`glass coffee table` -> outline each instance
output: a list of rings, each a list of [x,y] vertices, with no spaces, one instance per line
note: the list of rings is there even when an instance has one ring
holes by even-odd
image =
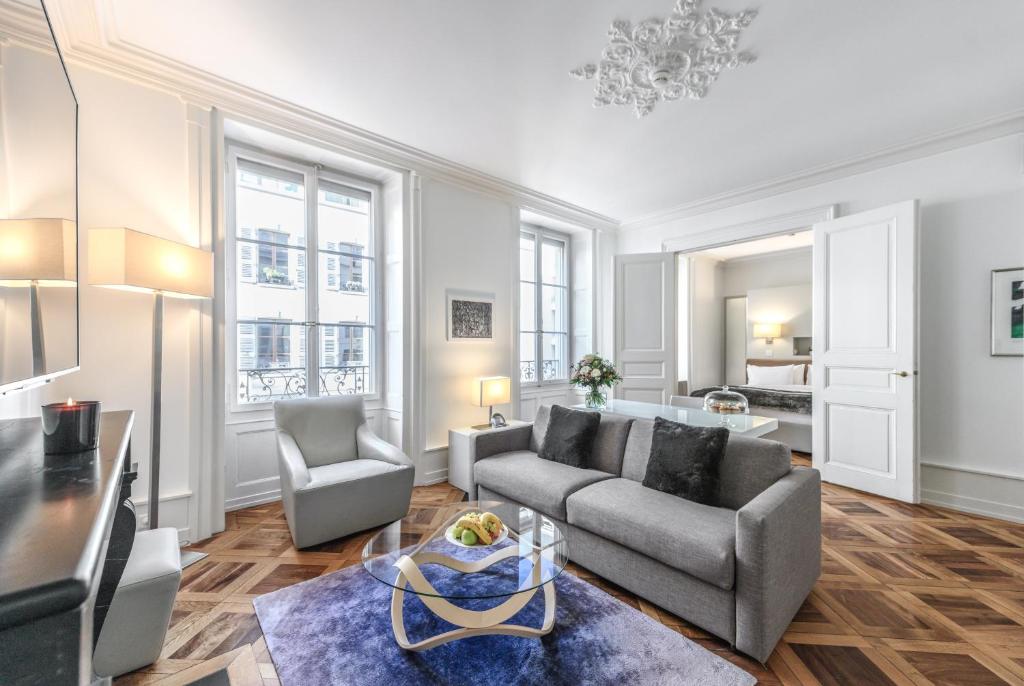
[[[377,580],[392,587],[391,620],[396,641],[405,650],[422,651],[458,639],[488,634],[540,637],[550,632],[554,624],[556,605],[554,580],[564,568],[567,561],[567,546],[561,531],[552,520],[528,508],[495,501],[457,503],[436,508],[422,509],[387,526],[371,538],[364,548],[362,558],[365,569]],[[465,546],[450,539],[447,532],[466,512],[493,512],[504,522],[508,534],[489,545]],[[403,601],[406,591],[414,593],[429,611],[457,628],[414,643],[410,642],[406,632]],[[539,628],[505,623],[525,607],[542,587],[545,604],[542,624]],[[501,602],[482,610],[466,609],[452,601],[472,601],[491,598]]]

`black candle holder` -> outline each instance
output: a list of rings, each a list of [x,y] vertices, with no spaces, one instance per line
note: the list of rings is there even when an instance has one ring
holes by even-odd
[[[44,443],[44,454],[63,454],[94,450],[98,446],[99,433],[100,401],[76,401],[67,403],[56,403],[45,405],[41,408],[41,414]]]

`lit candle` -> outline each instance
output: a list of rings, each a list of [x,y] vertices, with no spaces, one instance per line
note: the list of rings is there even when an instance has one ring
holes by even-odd
[[[98,446],[99,432],[100,401],[76,401],[69,397],[67,402],[44,405],[41,409],[41,415],[44,440],[44,452],[48,454],[75,453],[94,449]]]

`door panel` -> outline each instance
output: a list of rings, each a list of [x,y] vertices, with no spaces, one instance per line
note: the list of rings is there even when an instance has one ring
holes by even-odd
[[[814,263],[813,462],[826,481],[911,502],[918,501],[916,386],[917,337],[917,201],[909,201],[815,225]]]
[[[615,397],[632,400],[667,404],[676,382],[676,284],[674,255],[670,253],[647,254],[615,256],[615,362],[624,380],[615,390]]]

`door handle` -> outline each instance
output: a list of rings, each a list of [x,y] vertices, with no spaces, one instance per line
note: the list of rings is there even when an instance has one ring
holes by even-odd
[[[889,374],[898,376],[902,378],[907,378],[905,377],[911,376],[911,372],[903,371],[891,370]],[[916,370],[913,375],[917,374]]]

